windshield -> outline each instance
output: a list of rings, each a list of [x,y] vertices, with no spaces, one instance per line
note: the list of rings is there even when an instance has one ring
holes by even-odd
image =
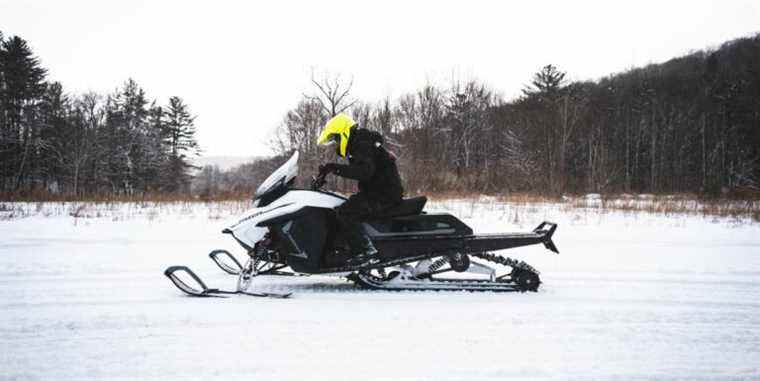
[[[281,186],[286,184],[297,176],[298,170],[298,164],[299,152],[295,151],[288,161],[286,162],[269,176],[257,189],[255,196],[257,198]]]

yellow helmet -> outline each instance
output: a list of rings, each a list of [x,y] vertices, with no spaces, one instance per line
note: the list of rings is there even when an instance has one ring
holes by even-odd
[[[322,145],[326,145],[335,142],[340,145],[336,151],[341,157],[346,157],[347,146],[352,126],[356,126],[356,122],[346,114],[339,113],[328,121],[325,125],[317,141],[317,144]]]

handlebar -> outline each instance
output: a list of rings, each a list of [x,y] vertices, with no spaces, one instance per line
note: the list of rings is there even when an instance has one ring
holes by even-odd
[[[319,174],[315,176],[312,176],[312,181],[311,188],[314,192],[315,191],[319,190],[326,182],[326,174]]]

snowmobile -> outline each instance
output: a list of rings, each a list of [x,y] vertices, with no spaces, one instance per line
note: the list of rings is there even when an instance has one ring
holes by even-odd
[[[291,295],[249,291],[253,278],[264,275],[281,276],[324,274],[343,276],[362,287],[387,290],[536,291],[541,283],[538,271],[524,262],[497,255],[492,251],[539,244],[554,252],[560,253],[551,239],[558,225],[544,221],[530,233],[474,234],[471,228],[449,213],[425,213],[426,196],[409,198],[365,222],[363,226],[379,253],[379,263],[352,265],[350,252],[336,219],[334,209],[346,200],[343,196],[321,189],[325,182],[324,177],[312,177],[312,189],[295,189],[294,184],[298,171],[298,150],[293,155],[258,187],[253,202],[253,207],[223,232],[236,240],[249,255],[244,264],[226,250],[214,250],[208,255],[223,271],[238,277],[236,290],[227,291],[208,287],[186,266],[171,266],[163,272],[180,290],[191,296],[207,297],[234,294],[285,298]],[[510,270],[499,275],[493,265],[507,266]],[[462,273],[446,278],[438,277],[443,273]]]

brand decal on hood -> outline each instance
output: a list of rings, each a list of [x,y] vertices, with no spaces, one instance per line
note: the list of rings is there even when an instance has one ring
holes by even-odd
[[[236,223],[232,228],[233,229],[245,222],[255,218],[259,216],[279,208],[285,207],[293,204],[293,202],[284,204],[268,209],[260,211],[259,211],[248,216],[247,216]]]

